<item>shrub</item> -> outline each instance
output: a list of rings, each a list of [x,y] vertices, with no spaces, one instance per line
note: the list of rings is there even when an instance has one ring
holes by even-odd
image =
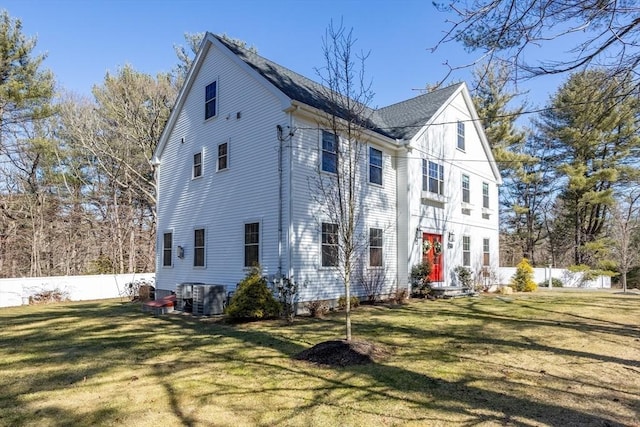
[[[43,289],[29,296],[29,304],[45,304],[49,303],[58,302],[68,301],[69,297],[69,293],[58,288],[56,288],[52,290]]]
[[[282,315],[288,322],[292,322],[295,315],[295,298],[299,288],[298,284],[289,278],[283,277],[282,279],[278,280],[274,283],[282,309]]]
[[[467,267],[463,266],[458,266],[454,269],[454,273],[456,274],[458,281],[463,287],[467,288],[471,288],[473,283],[473,279],[471,270]]]
[[[553,277],[555,278],[552,278],[552,287],[559,287],[559,288],[563,287],[563,283],[561,279],[557,278]],[[547,288],[548,288],[548,281],[545,281],[538,283],[538,287]]]
[[[431,262],[422,262],[413,266],[410,275],[412,287],[412,295],[424,297],[428,294],[430,290],[429,283],[429,276],[431,272],[432,268]]]
[[[266,318],[273,318],[278,316],[281,310],[281,306],[267,286],[267,281],[261,274],[261,270],[257,267],[252,269],[247,275],[239,284],[226,310],[226,314],[232,319],[237,320],[254,320]]]
[[[338,307],[341,311],[346,309],[346,296],[343,295],[339,297],[338,303]],[[356,296],[351,296],[350,299],[350,307],[353,308],[358,307],[360,304],[360,299]]]
[[[400,289],[396,289],[394,293],[391,295],[390,300],[392,303],[399,304],[404,304],[406,301],[408,297],[408,291],[405,287]]]
[[[531,266],[526,258],[523,258],[518,264],[516,268],[516,272],[511,279],[511,285],[516,291],[523,292],[532,292],[536,290],[537,286],[533,279],[534,273],[533,267]]]
[[[317,301],[311,301],[306,303],[305,306],[309,312],[311,317],[317,318],[321,318],[329,312],[329,304],[325,301],[319,300]]]

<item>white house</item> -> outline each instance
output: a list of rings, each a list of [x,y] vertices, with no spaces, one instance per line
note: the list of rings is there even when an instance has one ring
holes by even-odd
[[[310,182],[321,173],[331,174],[335,138],[326,125],[328,102],[320,85],[223,38],[207,32],[155,152],[158,184],[158,229],[156,284],[159,294],[175,290],[178,283],[195,282],[224,285],[230,292],[246,274],[248,267],[258,262],[267,274],[283,274],[300,284],[299,301],[337,298],[345,293],[340,277],[330,253],[333,225],[322,213]],[[361,255],[359,268],[372,276],[383,277],[381,294],[408,287],[411,266],[427,258],[435,264],[430,278],[439,286],[456,285],[454,268],[463,265],[488,276],[498,268],[498,187],[501,178],[464,82],[370,112],[372,127],[362,135],[367,154],[361,165],[361,199],[364,215],[358,229],[368,247]],[[354,282],[353,293],[364,296],[365,290]]]

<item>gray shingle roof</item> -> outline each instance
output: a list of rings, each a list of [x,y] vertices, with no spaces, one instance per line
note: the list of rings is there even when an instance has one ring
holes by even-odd
[[[330,99],[328,89],[320,84],[238,45],[222,37],[215,35],[218,40],[242,60],[265,78],[277,88],[290,98],[318,109],[344,118],[348,118],[348,112],[339,104]],[[365,114],[368,118],[364,125],[382,135],[395,139],[411,139],[418,131],[449,98],[461,84],[457,84],[425,94],[385,107],[376,110],[366,107]]]

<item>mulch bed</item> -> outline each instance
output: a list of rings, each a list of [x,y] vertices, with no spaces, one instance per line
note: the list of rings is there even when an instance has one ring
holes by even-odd
[[[384,358],[389,355],[389,351],[378,345],[369,342],[352,340],[351,341],[341,340],[324,341],[318,344],[313,347],[303,351],[294,356],[295,359],[302,360],[326,366],[341,366],[341,367],[374,363]]]

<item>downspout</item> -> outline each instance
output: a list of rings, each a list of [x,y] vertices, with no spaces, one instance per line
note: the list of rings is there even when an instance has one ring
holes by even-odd
[[[276,128],[277,132],[278,146],[278,177],[279,181],[278,190],[278,266],[277,273],[278,279],[282,278],[282,256],[283,234],[283,169],[282,165],[283,161],[283,144],[284,140],[283,135],[283,129],[281,125],[277,125]]]

